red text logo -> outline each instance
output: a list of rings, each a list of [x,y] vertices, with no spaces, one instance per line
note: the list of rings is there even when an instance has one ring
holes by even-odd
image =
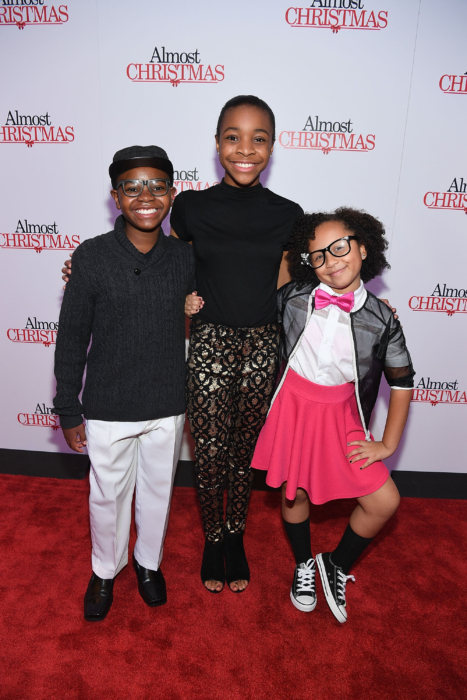
[[[467,405],[467,397],[466,392],[458,388],[458,381],[433,381],[430,377],[426,378],[422,377],[417,386],[413,391],[412,402],[424,403],[428,403],[434,406],[441,404],[446,404]]]
[[[439,86],[441,90],[445,93],[456,94],[460,94],[467,95],[467,72],[463,75],[448,75],[446,74],[441,77],[439,81]]]
[[[59,416],[52,413],[54,409],[43,404],[38,403],[34,413],[19,413],[17,416],[17,420],[21,425],[29,427],[50,427],[54,430],[56,430],[60,427]]]
[[[290,7],[286,10],[285,19],[288,25],[293,28],[325,28],[330,29],[336,34],[342,29],[378,31],[387,27],[388,21],[388,11],[372,11],[364,10],[362,0],[314,0],[309,7]]]
[[[25,220],[18,220],[16,231],[13,233],[0,233],[0,247],[6,249],[19,249],[24,250],[31,249],[36,251],[36,253],[40,253],[44,250],[74,250],[80,243],[80,236],[75,234],[73,235],[66,235],[60,234],[56,223],[50,224],[30,224],[26,218]]]
[[[10,341],[24,343],[38,343],[48,347],[56,342],[58,327],[58,322],[37,321],[35,316],[33,320],[28,316],[27,322],[24,328],[11,328],[7,330],[7,336]]]
[[[301,131],[282,131],[279,135],[279,144],[287,149],[316,150],[322,151],[326,155],[333,151],[368,152],[375,148],[375,134],[365,135],[354,133],[351,120],[344,121],[322,120],[317,116],[313,118],[310,115]]]
[[[218,64],[214,66],[201,63],[200,53],[197,49],[193,51],[167,51],[163,45],[159,49],[156,45],[149,63],[132,63],[127,66],[126,75],[133,82],[160,82],[170,83],[173,87],[177,87],[182,83],[191,83],[214,84],[224,81],[224,65]]]
[[[467,214],[467,183],[465,183],[463,178],[455,178],[446,192],[430,192],[425,193],[423,200],[426,207],[433,209],[449,209],[455,211],[462,211]]]
[[[430,296],[411,296],[408,303],[410,309],[414,311],[435,312],[447,313],[448,316],[452,316],[456,313],[467,313],[467,289],[449,288],[445,283],[442,285],[438,283]]]
[[[11,25],[16,26],[23,31],[26,25],[60,25],[68,21],[68,9],[67,5],[61,5],[58,7],[45,5],[43,0],[3,0],[0,10],[0,26],[6,26]]]
[[[25,143],[29,148],[36,144],[65,144],[74,141],[74,128],[71,126],[61,127],[52,125],[51,119],[48,113],[44,115],[20,115],[16,109],[15,112],[9,111],[7,119],[4,126],[0,127],[0,143]]]
[[[196,167],[192,170],[186,170],[174,171],[174,186],[177,190],[177,194],[187,190],[193,190],[200,191],[215,185],[219,184],[219,182],[215,181],[210,184],[206,180],[206,182],[201,181],[199,177],[199,172]]]

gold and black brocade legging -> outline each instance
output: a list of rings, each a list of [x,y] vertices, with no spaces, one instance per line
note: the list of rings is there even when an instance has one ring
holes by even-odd
[[[250,464],[258,436],[266,418],[275,383],[279,343],[279,325],[271,324],[256,328],[232,328],[195,319],[191,322],[187,380],[188,417],[195,446],[196,480],[206,538],[213,542],[222,540],[224,531],[223,497],[225,475],[228,474],[228,490],[225,526],[231,533],[244,531],[253,476]]]

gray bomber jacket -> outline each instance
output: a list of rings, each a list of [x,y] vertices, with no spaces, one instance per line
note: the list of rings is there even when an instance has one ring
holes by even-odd
[[[390,387],[406,389],[414,388],[413,378],[415,374],[400,323],[386,304],[366,290],[366,299],[362,307],[350,314],[356,397],[360,416],[367,440],[370,440],[369,425],[370,418],[377,398],[383,372]],[[282,327],[282,332],[280,356],[283,372],[273,398],[272,404],[281,387],[289,368],[291,359],[299,347],[304,332],[314,310],[314,298],[312,292],[316,285],[309,284],[299,289],[293,281],[278,290],[278,304]]]

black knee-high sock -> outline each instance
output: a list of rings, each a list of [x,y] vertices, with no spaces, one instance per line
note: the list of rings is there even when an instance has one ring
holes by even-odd
[[[348,575],[351,568],[355,562],[361,555],[366,548],[371,542],[373,538],[365,538],[360,536],[353,531],[349,523],[336,549],[331,554],[331,560],[334,565],[342,568],[344,574]]]
[[[297,565],[312,558],[310,535],[310,520],[308,516],[306,520],[300,523],[290,523],[284,520],[285,530],[293,551]]]

